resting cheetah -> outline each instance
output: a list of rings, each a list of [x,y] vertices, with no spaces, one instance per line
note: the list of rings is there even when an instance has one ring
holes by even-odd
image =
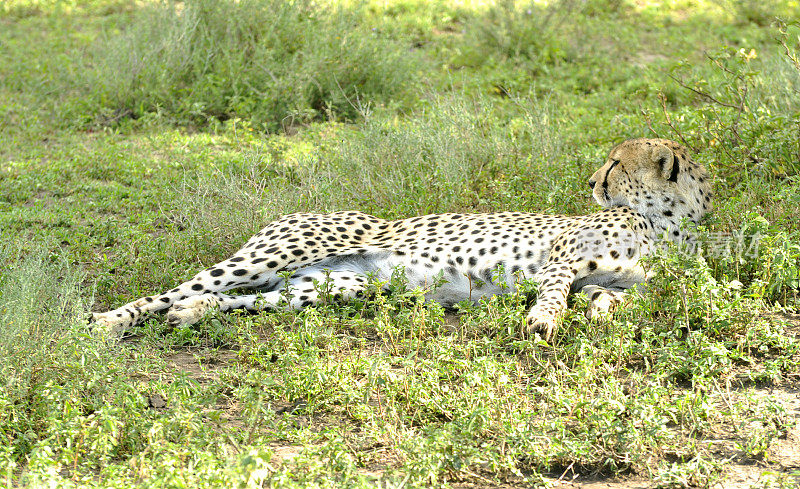
[[[323,214],[289,214],[267,225],[230,258],[197,274],[194,278],[163,294],[142,298],[109,312],[94,314],[93,319],[100,327],[117,334],[138,323],[143,314],[168,309],[167,322],[172,325],[195,323],[211,308],[258,310],[285,306],[284,283],[278,272],[291,271],[289,307],[300,308],[315,304],[319,296],[313,281],[326,282],[343,298],[352,298],[365,288],[368,273],[383,281],[398,267],[403,267],[411,286],[425,286],[441,276],[446,282],[426,296],[447,306],[508,291],[520,276],[534,279],[539,288],[539,298],[527,316],[526,333],[539,332],[547,341],[552,338],[569,291],[583,290],[590,299],[587,317],[599,316],[622,299],[622,291],[647,280],[639,258],[653,250],[660,240],[681,241],[687,238],[681,226],[683,220],[696,223],[710,210],[710,181],[704,168],[691,160],[681,145],[664,139],[633,139],[614,147],[604,165],[588,180],[595,200],[605,209],[587,216],[542,215],[513,212],[490,214],[439,214],[389,221],[354,211]],[[233,296],[221,293],[231,288],[259,288],[258,294]]]

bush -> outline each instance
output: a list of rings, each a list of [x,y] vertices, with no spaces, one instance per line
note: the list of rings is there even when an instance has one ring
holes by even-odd
[[[509,59],[515,60],[516,64],[532,61],[536,64],[551,64],[568,59],[566,43],[559,36],[566,28],[568,19],[577,11],[577,2],[570,0],[561,0],[544,7],[532,2],[522,6],[513,1],[505,0],[489,7],[484,14],[472,17],[465,27],[465,42],[452,62],[457,66],[480,66],[487,63],[488,58],[490,64]]]
[[[96,87],[101,109],[100,122],[114,122],[126,116],[137,118],[149,113],[160,114],[176,122],[204,125],[211,121],[241,117],[266,130],[285,128],[293,124],[326,119],[356,119],[362,107],[372,102],[382,104],[401,97],[419,60],[401,44],[382,38],[377,30],[364,25],[357,9],[321,8],[309,1],[252,0],[236,1],[191,0],[186,2],[167,2],[142,9],[122,33],[100,43],[97,66],[90,76],[89,83]]]
[[[683,129],[677,128],[667,119],[672,133],[669,137],[678,138],[693,148],[711,147],[719,165],[731,173],[740,173],[741,166],[745,164],[746,174],[754,172],[761,176],[791,176],[800,172],[800,149],[798,145],[797,132],[800,125],[800,107],[797,96],[800,86],[800,65],[797,61],[798,44],[792,44],[791,35],[797,33],[797,26],[782,26],[779,33],[784,53],[780,57],[764,55],[754,48],[735,48],[726,47],[707,53],[709,67],[699,67],[684,63],[677,66],[671,76],[676,83],[692,96],[695,106],[681,106],[673,117],[682,122]],[[662,105],[666,114],[668,97],[662,95]]]

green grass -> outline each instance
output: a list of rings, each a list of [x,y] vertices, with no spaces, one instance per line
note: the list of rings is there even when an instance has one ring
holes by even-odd
[[[800,354],[798,300],[800,281],[800,105],[799,26],[774,22],[800,15],[798,2],[637,2],[604,0],[537,3],[423,2],[120,1],[12,0],[0,6],[0,422],[0,478],[7,486],[110,487],[526,487],[552,484],[555,479],[627,479],[660,487],[725,486],[733,466],[761,477],[758,487],[794,487],[798,473],[786,455],[796,430],[795,392]],[[657,278],[609,321],[590,325],[583,316],[585,297],[573,300],[553,346],[521,339],[517,331],[532,300],[523,292],[446,312],[394,277],[392,296],[295,312],[217,315],[189,328],[167,329],[160,317],[149,319],[121,344],[106,343],[84,325],[89,310],[104,310],[170,287],[230,254],[268,221],[288,212],[357,209],[390,219],[432,212],[526,211],[575,214],[596,210],[585,183],[614,143],[643,135],[682,140],[715,177],[715,212],[700,235],[707,252],[701,257],[672,253],[650,260]]]

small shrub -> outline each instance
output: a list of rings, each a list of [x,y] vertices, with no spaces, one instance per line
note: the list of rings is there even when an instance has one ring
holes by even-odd
[[[97,103],[101,109],[98,122],[115,122],[122,115],[136,118],[155,112],[174,122],[204,125],[210,121],[241,117],[269,131],[315,120],[339,119],[350,120],[359,117],[359,109],[371,102],[385,104],[402,97],[419,61],[404,45],[384,38],[359,21],[359,10],[323,6],[303,0],[287,2],[275,0],[193,0],[186,2],[166,2],[143,8],[128,27],[119,35],[103,40],[97,56],[97,68],[91,73],[89,83],[96,87]]]
[[[682,106],[674,118],[683,121],[679,128],[666,116],[673,137],[677,137],[692,148],[710,147],[717,162],[725,174],[737,173],[746,176],[751,174],[781,177],[800,173],[800,148],[797,135],[800,130],[800,106],[797,95],[800,90],[800,64],[796,63],[798,46],[791,41],[789,31],[796,32],[791,28],[782,27],[779,33],[785,53],[783,57],[766,56],[764,60],[755,48],[736,48],[724,47],[707,54],[710,72],[684,63],[679,64],[670,76],[693,97],[694,106]],[[663,111],[667,115],[667,98],[662,96]],[[743,164],[746,171],[740,172]]]
[[[550,64],[567,59],[567,46],[560,34],[571,15],[575,13],[578,2],[571,0],[562,0],[543,6],[533,3],[522,6],[511,0],[505,0],[489,7],[485,13],[474,17],[465,26],[466,40],[459,54],[454,60],[455,65],[479,66],[485,63],[487,58],[494,62],[510,59],[516,62],[534,61],[543,64]]]

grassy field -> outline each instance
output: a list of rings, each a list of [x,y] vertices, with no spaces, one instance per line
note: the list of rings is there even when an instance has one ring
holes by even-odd
[[[800,70],[800,3],[796,1],[674,0],[431,1],[127,0],[5,0],[0,7],[0,481],[8,487],[520,487],[576,485],[568,487],[798,487],[800,472]],[[295,312],[213,315],[195,326],[170,330],[154,316],[119,343],[100,338],[86,323],[87,314],[170,288],[232,253],[267,221],[288,212],[357,209],[388,219],[434,212],[523,211],[576,214],[595,211],[586,182],[615,142],[648,135],[682,141],[715,176],[715,212],[702,229],[704,256],[666,254],[650,260],[657,278],[611,319],[597,326],[584,319],[585,297],[573,300],[554,344],[522,339],[517,331],[533,298],[519,293],[446,312],[395,277],[395,295]]]

